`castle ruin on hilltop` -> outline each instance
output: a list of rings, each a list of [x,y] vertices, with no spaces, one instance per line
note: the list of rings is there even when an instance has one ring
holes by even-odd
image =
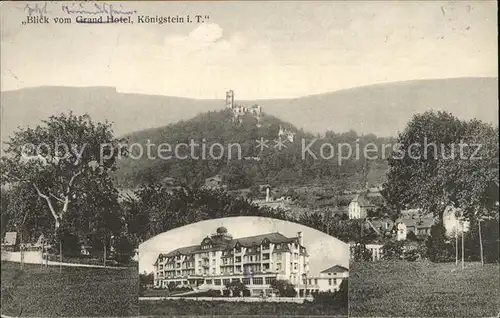
[[[238,122],[242,123],[242,120],[237,117],[247,114],[253,115],[257,120],[257,127],[261,128],[260,119],[262,115],[262,107],[256,104],[250,107],[246,107],[241,105],[237,105],[234,101],[234,91],[232,90],[226,91],[225,108],[232,111],[233,119]],[[291,142],[295,141],[294,140],[295,133],[289,130],[284,129],[280,124],[278,134],[278,138],[282,138],[287,139]]]
[[[260,106],[256,104],[250,107],[247,107],[240,105],[235,104],[234,99],[234,90],[230,90],[226,92],[226,109],[228,109],[232,110],[233,114],[234,114],[235,118],[241,115],[247,114],[251,114],[256,116],[260,116],[262,112],[262,110]]]

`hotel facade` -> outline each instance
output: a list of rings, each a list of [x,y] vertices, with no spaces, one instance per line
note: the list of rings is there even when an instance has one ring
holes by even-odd
[[[164,288],[173,283],[179,286],[187,286],[202,290],[224,290],[228,283],[238,281],[246,285],[250,291],[252,296],[271,293],[270,283],[275,280],[286,280],[293,284],[299,294],[321,291],[319,284],[314,282],[325,280],[324,273],[320,277],[309,279],[309,256],[304,246],[302,233],[298,232],[296,237],[287,237],[278,232],[234,239],[224,227],[219,227],[215,233],[203,239],[200,245],[179,248],[167,254],[159,254],[154,265],[154,287],[159,288]],[[331,285],[332,292],[336,286]]]

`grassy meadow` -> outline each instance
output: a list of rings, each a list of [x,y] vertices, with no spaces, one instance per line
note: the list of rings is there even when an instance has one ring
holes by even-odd
[[[341,317],[347,317],[347,308],[336,308],[332,306],[324,306],[320,304],[306,303],[302,304],[294,303],[254,302],[237,302],[215,301],[205,301],[180,299],[178,300],[140,301],[140,316],[162,316],[166,317],[181,316],[187,315],[188,316],[213,316],[217,315],[230,316],[286,316],[318,316]]]
[[[356,317],[488,317],[496,317],[500,311],[499,264],[486,264],[482,266],[478,263],[467,263],[464,269],[454,263],[409,262],[401,261],[380,261],[376,262],[354,263],[350,267],[349,302],[349,316]]]
[[[138,310],[138,279],[137,268],[123,269],[106,269],[94,268],[62,267],[62,272],[59,272],[59,266],[50,266],[42,269],[40,265],[26,264],[21,272],[19,263],[1,262],[1,312],[6,315],[13,316],[49,317],[102,316],[137,316]]]

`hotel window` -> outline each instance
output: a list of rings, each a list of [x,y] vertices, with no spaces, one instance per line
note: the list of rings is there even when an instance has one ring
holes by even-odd
[[[329,286],[330,285],[332,285],[332,279],[328,279]]]
[[[242,281],[242,283],[246,285],[250,285],[250,278],[243,278]]]
[[[212,274],[215,274],[216,272],[216,270],[214,266],[212,269]]]
[[[210,279],[211,280],[207,279],[206,282],[206,284],[211,285],[212,284],[212,280]]]
[[[318,283],[318,279],[314,279],[314,284],[317,285]]]
[[[277,263],[276,266],[276,270],[279,271],[281,270],[281,263]]]
[[[337,279],[333,279],[333,284],[336,285],[337,285]]]
[[[215,285],[220,286],[221,284],[221,280],[219,279],[215,279],[214,282]]]
[[[216,256],[216,252],[214,250],[212,253],[212,256]]]
[[[257,277],[253,278],[253,284],[256,285],[262,285],[263,283],[263,278],[261,277]]]
[[[239,278],[236,278],[232,279],[232,282],[240,282],[240,279]]]
[[[267,284],[271,284],[271,282],[276,280],[276,278],[274,277],[266,277],[265,279],[265,283]]]
[[[277,244],[276,247],[277,249],[281,249],[282,245],[281,247],[281,244]]]
[[[230,283],[230,280],[228,279],[223,279],[222,283],[223,281],[223,285],[226,285]]]
[[[312,279],[309,279],[309,284],[312,285]]]

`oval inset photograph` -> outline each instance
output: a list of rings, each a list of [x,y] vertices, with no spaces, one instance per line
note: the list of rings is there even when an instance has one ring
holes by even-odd
[[[139,246],[140,296],[140,315],[185,315],[201,313],[208,315],[242,314],[263,315],[274,314],[347,315],[347,281],[349,270],[349,246],[345,242],[317,230],[295,223],[263,217],[230,217],[199,222],[178,228],[155,236]]]

